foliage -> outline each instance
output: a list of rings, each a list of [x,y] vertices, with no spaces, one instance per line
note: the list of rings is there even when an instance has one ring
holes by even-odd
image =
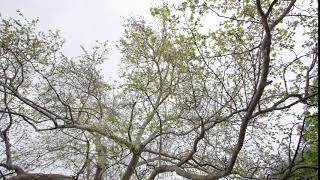
[[[306,147],[303,153],[303,157],[304,161],[301,163],[305,166],[318,166],[318,131],[319,127],[318,122],[318,111],[316,110],[317,111],[313,113],[307,112],[306,115],[307,116],[305,126],[305,132],[303,138],[306,144]],[[313,179],[317,179],[318,175],[318,170],[316,171],[312,169],[304,169],[300,170],[296,173],[295,178]],[[318,108],[318,97],[316,96],[312,98],[311,98],[309,103],[310,103],[317,108]],[[311,89],[311,93],[312,91],[318,94],[318,84],[317,80],[313,82],[313,86]]]
[[[250,1],[187,0],[181,3],[166,4],[149,9],[154,18],[154,22],[148,22],[141,18],[131,18],[124,24],[125,30],[118,44],[122,57],[121,81],[117,85],[103,81],[100,68],[108,53],[107,44],[98,42],[90,51],[82,46],[82,54],[73,58],[65,57],[62,51],[63,41],[56,31],[43,32],[37,31],[36,21],[29,21],[22,16],[18,19],[2,20],[0,24],[0,120],[0,127],[2,143],[0,160],[1,176],[12,177],[61,176],[53,173],[64,173],[64,178],[89,179],[166,179],[170,176],[179,176],[190,179],[246,178],[253,179],[285,179],[308,173],[314,174],[318,168],[316,148],[317,143],[316,98],[318,85],[314,83],[318,72],[318,44],[314,40],[317,36],[316,2],[290,0]],[[302,30],[304,41],[299,44],[296,40]]]

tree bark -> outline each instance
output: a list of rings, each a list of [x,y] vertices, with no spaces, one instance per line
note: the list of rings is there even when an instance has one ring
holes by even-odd
[[[139,160],[140,154],[141,156],[141,151],[134,153],[133,154],[133,155],[131,159],[127,169],[126,170],[126,171],[121,179],[124,180],[129,180],[134,172],[136,167]]]
[[[75,178],[70,176],[66,176],[57,174],[43,174],[39,173],[34,174],[29,173],[25,173],[25,174],[18,175],[7,179],[10,180],[75,180]]]
[[[97,166],[96,172],[95,175],[94,180],[102,180],[103,170],[104,169],[100,166]]]

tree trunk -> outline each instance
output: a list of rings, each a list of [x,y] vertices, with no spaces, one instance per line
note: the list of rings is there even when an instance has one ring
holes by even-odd
[[[97,166],[96,173],[95,172],[94,180],[102,180],[102,178],[103,172],[104,172],[102,167],[101,166]]]
[[[134,172],[134,171],[139,160],[139,158],[141,154],[141,152],[137,153],[134,153],[127,168],[125,173],[124,174],[122,178],[122,180],[129,180]]]
[[[37,174],[25,173],[26,174],[21,174],[7,179],[10,180],[75,180],[75,178],[70,176],[66,176],[57,174],[40,174],[42,173]]]

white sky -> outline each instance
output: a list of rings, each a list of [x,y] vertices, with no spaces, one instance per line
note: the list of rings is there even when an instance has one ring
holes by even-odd
[[[121,58],[120,54],[115,47],[115,43],[120,37],[123,31],[122,24],[125,18],[138,15],[145,17],[150,17],[148,9],[158,1],[152,0],[50,0],[0,0],[0,12],[3,18],[14,17],[18,16],[15,10],[20,10],[23,15],[28,19],[32,19],[39,18],[40,21],[38,25],[42,29],[46,30],[50,29],[55,30],[61,30],[61,35],[66,41],[64,49],[64,54],[70,57],[79,55],[81,51],[80,44],[89,49],[97,39],[102,42],[108,41],[111,49],[108,58],[103,67],[103,74],[105,78],[112,77],[111,79],[114,79],[118,70],[118,64]]]

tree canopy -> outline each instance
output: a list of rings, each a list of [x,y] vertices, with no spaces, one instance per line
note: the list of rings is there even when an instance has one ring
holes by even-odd
[[[104,81],[101,66],[110,51],[107,43],[99,42],[91,49],[83,48],[79,56],[71,58],[64,55],[62,49],[64,42],[57,31],[42,32],[37,29],[37,20],[29,20],[21,15],[18,19],[0,19],[0,130],[1,136],[0,177],[11,179],[123,179],[168,179],[178,176],[189,179],[260,179],[317,178],[318,168],[318,114],[317,110],[318,78],[318,28],[317,2],[297,0],[256,0],[228,1],[206,0],[186,0],[179,3],[165,3],[151,8],[152,22],[136,17],[129,18],[124,25],[125,30],[117,45],[122,54],[120,80],[116,83]]]

